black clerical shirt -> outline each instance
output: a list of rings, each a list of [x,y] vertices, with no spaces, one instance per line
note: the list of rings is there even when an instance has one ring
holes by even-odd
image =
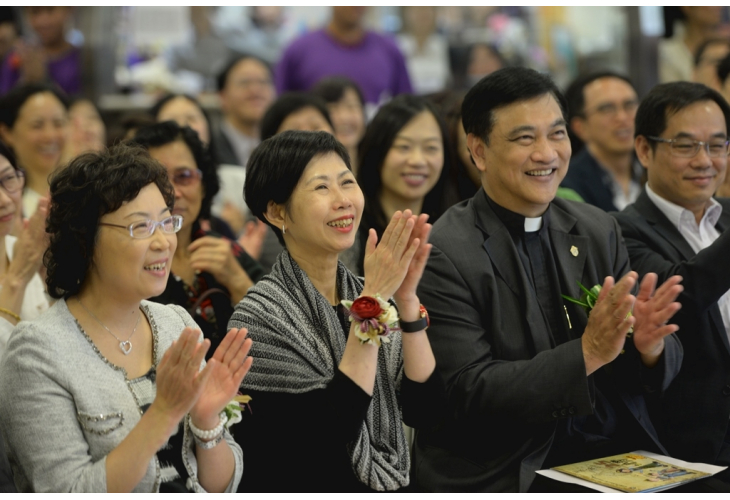
[[[623,438],[640,434],[636,432],[625,432],[624,426],[636,426],[634,419],[619,399],[618,394],[605,371],[599,370],[587,379],[594,398],[594,411],[591,415],[567,417],[557,422],[556,435],[543,467],[544,468],[627,452],[640,448],[641,444]],[[553,346],[579,338],[583,332],[574,332],[568,325],[560,289],[567,289],[567,284],[561,282],[554,256],[550,233],[550,205],[542,217],[542,223],[537,230],[526,230],[526,226],[535,226],[537,221],[526,218],[499,205],[487,196],[490,206],[509,232],[516,247],[524,270],[532,285],[539,302],[540,308],[550,331]]]

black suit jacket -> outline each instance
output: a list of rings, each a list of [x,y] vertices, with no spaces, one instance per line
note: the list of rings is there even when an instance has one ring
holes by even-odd
[[[566,303],[575,339],[555,346],[510,234],[489,205],[483,188],[473,198],[452,207],[435,223],[430,240],[434,246],[417,293],[429,312],[432,324],[427,332],[440,370],[448,388],[448,421],[439,429],[417,432],[412,479],[418,488],[431,491],[527,491],[551,447],[559,419],[593,413],[597,379],[615,386],[622,402],[635,419],[634,426],[642,435],[632,442],[663,452],[649,419],[642,393],[644,386],[659,391],[666,388],[681,364],[681,346],[673,336],[667,339],[664,356],[656,370],[643,370],[638,353],[628,341],[624,356],[587,377],[580,338],[588,320],[582,308]],[[578,298],[580,292],[577,281],[589,286],[602,282],[607,275],[618,277],[629,271],[628,257],[616,221],[600,210],[585,204],[558,199],[551,203],[550,238],[561,281],[571,285],[562,292]]]
[[[583,147],[582,151],[570,159],[569,170],[560,186],[572,189],[580,195],[585,202],[598,207],[607,212],[618,210],[613,201],[613,194],[611,187],[613,181],[610,173],[601,167],[589,152],[587,147]]]
[[[661,399],[650,403],[651,414],[663,443],[672,455],[684,460],[715,463],[730,465],[730,450],[723,444],[730,416],[730,348],[717,301],[730,287],[730,230],[730,199],[720,199],[723,211],[716,227],[721,235],[712,245],[696,254],[677,229],[643,191],[635,203],[614,214],[622,229],[633,269],[641,275],[650,272],[658,273],[660,283],[675,274],[683,276],[684,291],[679,298],[682,308],[671,321],[679,326],[677,334],[683,345],[685,354],[682,370]]]

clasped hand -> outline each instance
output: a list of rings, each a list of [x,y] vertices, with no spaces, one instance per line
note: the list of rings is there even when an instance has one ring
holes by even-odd
[[[252,342],[247,336],[247,330],[243,328],[230,330],[202,371],[200,366],[210,345],[209,339],[198,342],[200,332],[190,327],[186,327],[180,336],[165,353],[157,369],[157,395],[153,404],[178,423],[188,412],[197,427],[204,429],[214,428],[218,423],[218,415],[222,410],[236,395],[244,377],[251,367],[252,359],[248,355]]]
[[[48,235],[45,231],[45,225],[50,201],[48,196],[40,198],[37,209],[29,219],[24,221],[23,228],[14,246],[13,256],[7,275],[16,277],[24,283],[28,283],[33,276],[40,270],[44,253],[48,245]]]
[[[615,284],[613,278],[607,277],[604,282],[596,304],[592,310],[582,340],[582,344],[587,373],[591,374],[600,367],[613,361],[623,350],[628,332],[633,327],[633,341],[642,358],[644,364],[651,367],[657,362],[664,349],[664,338],[679,329],[676,325],[665,324],[682,306],[675,301],[682,289],[680,276],[674,276],[667,280],[655,291],[657,276],[653,273],[647,274],[641,283],[638,295],[634,297],[630,293],[636,283],[638,276],[633,270]]]
[[[385,300],[394,296],[402,317],[406,314],[413,317],[404,319],[410,321],[416,319],[419,305],[416,289],[424,270],[432,245],[427,242],[432,227],[427,222],[428,214],[413,215],[409,209],[402,213],[399,211],[394,214],[379,243],[374,229],[370,230],[365,252],[364,266],[365,284],[363,295],[372,295],[379,293]]]

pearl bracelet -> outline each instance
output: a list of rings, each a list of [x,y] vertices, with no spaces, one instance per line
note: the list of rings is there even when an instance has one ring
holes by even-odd
[[[194,441],[199,448],[207,450],[215,447],[222,441],[224,437],[224,433],[222,431],[215,439],[208,441],[203,441],[198,438],[194,433],[193,435]]]
[[[207,441],[211,440],[217,437],[222,434],[228,419],[224,411],[219,414],[219,421],[218,425],[214,428],[209,430],[202,430],[193,425],[192,420],[188,414],[188,421],[190,429],[194,436],[202,440]]]

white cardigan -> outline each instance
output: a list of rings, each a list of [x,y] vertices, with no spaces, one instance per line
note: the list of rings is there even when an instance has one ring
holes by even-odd
[[[36,273],[29,282],[26,288],[20,313],[21,320],[33,320],[49,308],[49,301],[45,291],[44,285],[40,275]],[[0,314],[0,360],[1,360],[12,332],[15,327],[4,315]],[[13,248],[17,239],[16,237],[8,235],[4,238],[8,260],[12,261],[13,255]]]

